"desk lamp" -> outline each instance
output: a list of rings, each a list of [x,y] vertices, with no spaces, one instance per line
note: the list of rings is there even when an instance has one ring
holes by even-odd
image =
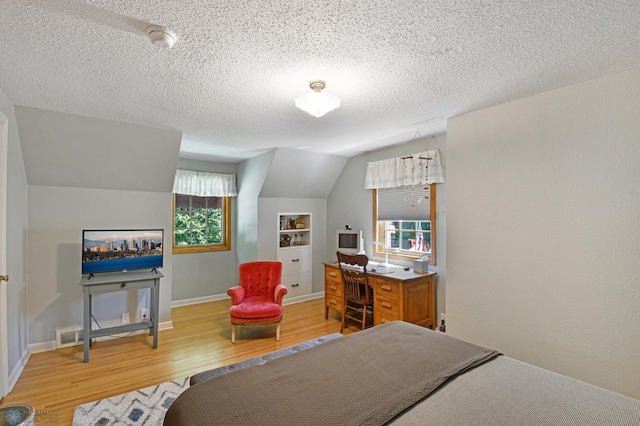
[[[377,241],[372,241],[374,242],[370,242],[367,244],[374,245],[379,245],[383,247],[385,252],[385,262],[378,265],[378,268],[383,268],[388,269],[390,265],[389,266],[388,259],[388,247],[382,243]]]

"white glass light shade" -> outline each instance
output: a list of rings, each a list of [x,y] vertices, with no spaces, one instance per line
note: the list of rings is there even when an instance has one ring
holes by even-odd
[[[302,95],[295,99],[295,105],[302,110],[316,117],[320,117],[340,106],[340,99],[335,95],[319,91],[325,86],[323,81],[322,85],[315,86],[313,81],[310,85],[315,91]]]

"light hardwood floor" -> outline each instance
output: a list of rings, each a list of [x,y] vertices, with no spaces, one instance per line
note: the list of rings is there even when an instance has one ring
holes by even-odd
[[[246,359],[335,332],[340,331],[340,314],[330,309],[329,320],[324,320],[324,298],[285,306],[282,324],[280,342],[275,342],[275,327],[238,328],[237,340],[234,344],[230,344],[229,300],[206,303],[172,309],[173,329],[159,332],[158,349],[151,349],[152,338],[147,335],[138,335],[96,343],[91,347],[89,363],[83,363],[83,346],[78,346],[32,355],[23,373],[11,393],[1,400],[0,404],[27,403],[35,407],[37,412],[54,412],[47,424],[66,425],[71,424],[74,406],[186,376]],[[357,323],[345,328],[344,335],[357,331]]]

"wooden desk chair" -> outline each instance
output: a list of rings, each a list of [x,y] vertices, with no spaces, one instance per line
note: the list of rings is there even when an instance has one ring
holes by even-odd
[[[367,269],[368,259],[367,255],[351,255],[342,253],[338,251],[337,256],[344,284],[343,311],[341,328],[340,332],[343,332],[346,318],[356,321],[361,324],[363,331],[366,327],[367,317],[369,314],[372,318],[371,325],[373,324],[373,296],[368,281]]]

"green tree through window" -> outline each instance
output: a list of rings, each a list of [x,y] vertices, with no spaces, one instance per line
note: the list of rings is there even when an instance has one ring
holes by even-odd
[[[174,194],[174,253],[205,251],[230,250],[229,232],[230,226],[230,203],[228,197],[202,197],[178,194]]]

